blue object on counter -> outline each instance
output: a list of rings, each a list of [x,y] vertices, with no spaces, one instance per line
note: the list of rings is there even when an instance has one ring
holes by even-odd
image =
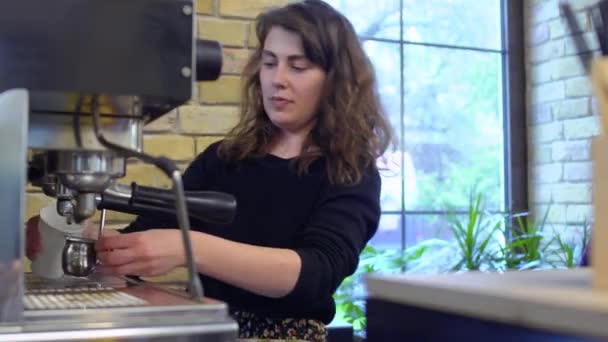
[[[579,266],[585,267],[590,265],[589,260],[589,253],[590,251],[591,241],[589,241],[583,253]]]
[[[367,300],[366,308],[367,312],[367,342],[407,341],[436,342],[454,341],[481,342],[597,342],[602,340],[540,330],[476,318],[409,305],[390,302],[384,300],[371,298]]]

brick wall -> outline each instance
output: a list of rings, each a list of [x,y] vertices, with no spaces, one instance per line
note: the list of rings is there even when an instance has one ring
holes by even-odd
[[[589,81],[576,55],[577,51],[571,37],[575,35],[582,35],[594,52],[599,46],[591,29],[591,20],[584,9],[598,0],[573,0],[569,2],[576,13],[578,22],[583,32],[571,32],[560,14],[557,0],[525,0],[526,63],[528,112],[529,198],[531,211],[538,217],[542,217],[546,210],[550,208],[548,219],[557,230],[579,226],[580,227],[585,219],[592,220],[592,167],[590,157],[590,148],[591,138],[599,132],[596,109],[591,96],[592,92]]]
[[[197,96],[187,104],[145,126],[144,145],[145,152],[155,155],[165,155],[179,161],[183,168],[211,143],[221,138],[237,121],[240,90],[240,72],[255,43],[255,33],[252,23],[257,14],[266,8],[286,4],[288,0],[196,0],[197,24],[199,38],[219,40],[223,45],[224,62],[220,80],[213,82],[202,82],[197,85]],[[154,167],[134,161],[129,163],[126,177],[120,181],[128,184],[134,180],[139,184],[164,187],[170,187],[170,180]],[[38,213],[41,208],[52,201],[37,189],[28,186],[26,219]],[[114,226],[122,226],[134,217],[116,212],[112,212],[108,214],[108,222]]]

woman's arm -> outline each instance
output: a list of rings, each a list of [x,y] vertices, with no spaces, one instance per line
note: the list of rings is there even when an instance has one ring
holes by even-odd
[[[318,207],[311,216],[308,227],[294,236],[294,250],[256,246],[231,241],[200,232],[191,232],[195,261],[199,272],[222,281],[260,295],[277,298],[285,296],[289,300],[309,301],[333,293],[345,277],[355,272],[358,261],[358,256],[377,228],[380,215],[379,201],[380,179],[376,171],[357,186],[336,187],[323,196]],[[133,233],[102,239],[98,244],[99,257],[103,264],[102,270],[108,273],[121,275],[128,274],[148,276],[160,275],[185,264],[180,231],[173,229],[161,229]]]
[[[231,241],[200,232],[190,232],[196,268],[201,273],[260,295],[276,298],[284,296],[293,290],[300,274],[301,260],[298,254],[293,250],[255,246]],[[98,257],[102,264],[100,271],[106,274],[121,275],[134,274],[142,276],[154,276],[163,274],[175,268],[186,264],[180,230],[157,229],[148,231],[105,237],[97,243]]]
[[[273,248],[256,246],[235,242],[203,233],[193,233],[192,235],[197,269],[202,273],[209,276],[260,295],[274,298],[283,297],[293,290],[300,274],[301,260],[298,254],[294,251],[289,249]]]

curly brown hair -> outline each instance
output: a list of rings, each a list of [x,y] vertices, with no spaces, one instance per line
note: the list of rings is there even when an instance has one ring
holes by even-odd
[[[240,121],[230,132],[219,148],[219,155],[228,160],[240,160],[266,154],[266,148],[279,130],[272,123],[264,110],[259,77],[263,44],[271,28],[277,26],[296,33],[301,37],[306,58],[326,71],[326,80],[318,110],[316,123],[300,155],[294,159],[294,164],[300,174],[307,172],[311,164],[318,158],[325,157],[329,180],[335,184],[351,184],[360,182],[365,169],[375,164],[376,159],[382,155],[392,141],[392,130],[383,112],[377,91],[374,69],[363,49],[352,25],[345,17],[325,2],[318,0],[306,0],[267,11],[256,18],[257,47],[243,70],[243,83]]]

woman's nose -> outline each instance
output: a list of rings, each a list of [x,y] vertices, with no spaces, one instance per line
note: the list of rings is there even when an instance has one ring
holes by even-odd
[[[279,64],[276,68],[273,76],[272,83],[273,81],[273,86],[281,88],[281,87],[285,87],[287,82],[287,76],[286,72],[287,72],[285,67]]]

